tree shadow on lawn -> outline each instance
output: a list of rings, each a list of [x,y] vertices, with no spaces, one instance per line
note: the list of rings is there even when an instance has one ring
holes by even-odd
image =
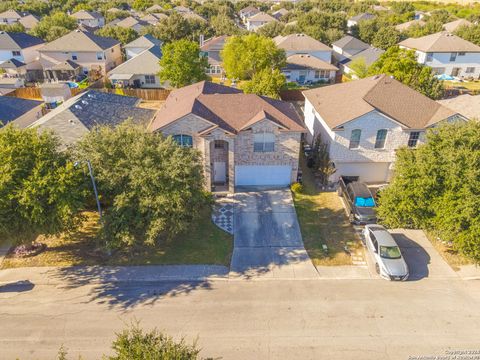
[[[163,298],[187,295],[195,290],[212,290],[212,285],[209,278],[215,276],[224,276],[229,270],[223,266],[181,265],[177,266],[136,266],[122,267],[100,266],[83,266],[56,268],[48,271],[47,276],[52,279],[61,281],[59,288],[67,290],[91,285],[92,287],[89,293],[90,298],[87,302],[94,302],[107,305],[111,308],[119,308],[127,310],[138,305],[152,305]]]

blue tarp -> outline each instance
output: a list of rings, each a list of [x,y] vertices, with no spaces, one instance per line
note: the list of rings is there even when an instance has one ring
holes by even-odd
[[[372,197],[366,198],[360,197],[356,197],[355,200],[355,206],[362,207],[374,207],[375,205],[374,200]]]

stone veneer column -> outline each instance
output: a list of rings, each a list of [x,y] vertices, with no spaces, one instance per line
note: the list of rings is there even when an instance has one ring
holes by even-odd
[[[228,142],[228,158],[229,186],[229,192],[234,193],[235,191],[235,155],[234,157],[235,151],[235,142],[234,138],[229,137],[229,138],[225,140]]]
[[[211,172],[212,168],[211,163],[211,142],[212,140],[205,138],[204,139],[204,168],[205,182],[205,186],[208,191],[212,191]]]

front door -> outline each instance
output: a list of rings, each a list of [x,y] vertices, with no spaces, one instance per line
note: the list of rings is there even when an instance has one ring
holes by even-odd
[[[214,183],[219,183],[223,184],[226,183],[226,163],[224,162],[214,162]]]
[[[456,77],[458,76],[461,70],[461,68],[456,67],[455,66],[452,70],[451,76]]]

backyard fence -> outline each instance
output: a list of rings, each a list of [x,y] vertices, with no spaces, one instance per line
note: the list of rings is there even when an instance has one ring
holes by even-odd
[[[97,90],[104,92],[114,94],[137,97],[143,100],[152,101],[163,101],[167,98],[170,93],[170,90],[162,89],[125,89],[121,88],[115,89],[104,88]]]

